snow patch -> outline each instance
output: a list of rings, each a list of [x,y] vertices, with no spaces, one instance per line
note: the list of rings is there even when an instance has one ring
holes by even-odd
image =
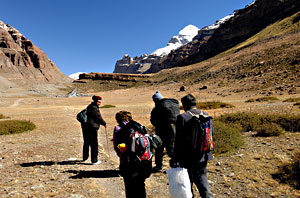
[[[79,79],[79,75],[83,73],[87,73],[85,72],[79,72],[69,75],[69,77],[75,80],[78,80]]]

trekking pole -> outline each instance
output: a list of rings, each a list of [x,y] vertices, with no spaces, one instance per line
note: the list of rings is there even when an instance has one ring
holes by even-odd
[[[106,140],[107,148],[109,159],[110,157],[110,155],[108,143],[108,136],[107,132],[106,127],[103,128],[105,128]]]

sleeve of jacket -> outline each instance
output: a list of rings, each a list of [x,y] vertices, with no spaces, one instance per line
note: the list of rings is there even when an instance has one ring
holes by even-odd
[[[151,110],[151,114],[150,121],[153,126],[156,127],[159,125],[159,117],[157,108],[154,107],[152,111]]]
[[[120,129],[120,127],[116,126],[114,129],[113,135],[113,139],[114,149],[117,155],[120,156],[120,152],[118,148],[117,149],[118,142],[119,144],[118,139],[118,134],[117,133]]]

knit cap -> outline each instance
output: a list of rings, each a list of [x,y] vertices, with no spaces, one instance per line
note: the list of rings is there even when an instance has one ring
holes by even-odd
[[[163,98],[163,97],[159,91],[158,89],[155,94],[152,96],[153,100],[157,99],[160,100]]]

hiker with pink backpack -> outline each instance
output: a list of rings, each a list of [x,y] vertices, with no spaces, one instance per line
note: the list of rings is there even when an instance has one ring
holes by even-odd
[[[114,129],[113,137],[114,149],[119,157],[120,161],[119,169],[124,181],[126,198],[146,198],[145,179],[149,177],[151,173],[152,169],[152,159],[151,142],[150,137],[146,130],[144,126],[133,120],[130,112],[125,111],[121,111],[116,114],[115,118],[118,124]]]

